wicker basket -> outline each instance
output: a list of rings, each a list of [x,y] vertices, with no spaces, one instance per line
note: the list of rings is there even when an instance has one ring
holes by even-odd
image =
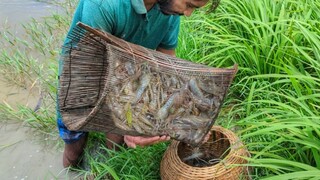
[[[248,174],[248,168],[244,165],[247,161],[242,157],[247,157],[249,154],[246,148],[235,134],[231,131],[218,126],[213,126],[211,130],[211,136],[209,140],[200,147],[200,151],[210,151],[211,155],[215,155],[213,156],[218,157],[222,160],[216,164],[200,167],[195,167],[188,164],[182,161],[186,156],[192,154],[191,152],[193,148],[182,142],[177,141],[173,141],[166,151],[162,160],[160,168],[161,178],[164,180],[191,180],[224,179],[228,180],[249,179]]]

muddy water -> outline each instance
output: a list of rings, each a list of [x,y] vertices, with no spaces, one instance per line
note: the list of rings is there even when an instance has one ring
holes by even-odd
[[[37,19],[46,15],[48,15],[53,11],[57,11],[57,7],[54,6],[44,2],[40,2],[33,0],[0,0],[0,24],[3,25],[3,23],[7,21],[8,25],[17,29],[18,30],[20,30],[20,23],[23,23],[33,18]]]
[[[51,139],[45,138],[34,134],[36,134],[32,129],[25,127],[20,123],[10,122],[4,124],[0,124],[0,161],[1,159],[0,168],[0,177],[5,180],[14,179],[74,179],[77,175],[73,172],[67,173],[67,170],[62,168],[61,162],[62,156],[62,152],[54,146],[57,144]]]
[[[62,149],[56,147],[57,139],[48,139],[38,134],[31,129],[26,127],[21,123],[11,121],[6,121],[5,117],[0,117],[0,179],[55,179],[75,179],[76,175],[73,173],[66,173],[66,170],[62,166]],[[54,11],[60,11],[57,7],[44,2],[40,2],[31,0],[0,0],[0,33],[5,26],[10,28],[10,31],[18,35],[24,34],[21,24],[26,22],[32,18],[39,19],[44,16],[48,15]],[[36,106],[38,99],[38,93],[36,89],[22,89],[8,85],[0,75],[0,103],[7,103],[14,107],[18,104],[26,105],[32,108]],[[1,39],[1,32],[0,34],[0,41]]]

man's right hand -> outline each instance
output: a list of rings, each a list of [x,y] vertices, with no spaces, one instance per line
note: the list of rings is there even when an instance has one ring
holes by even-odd
[[[170,140],[170,137],[168,136],[157,136],[151,137],[133,136],[125,135],[124,137],[124,141],[127,145],[128,147],[132,148],[136,148],[136,146],[140,146],[142,147],[158,143],[163,142]]]

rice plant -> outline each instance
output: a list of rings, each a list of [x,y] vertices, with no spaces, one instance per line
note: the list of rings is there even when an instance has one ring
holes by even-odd
[[[224,0],[216,12],[210,15],[199,12],[197,15],[183,21],[183,27],[187,27],[187,36],[197,37],[190,44],[192,51],[186,56],[193,61],[214,66],[229,66],[235,63],[239,64],[240,70],[232,87],[225,105],[220,114],[219,124],[227,127],[241,130],[237,133],[247,145],[252,155],[249,165],[255,167],[252,173],[253,179],[259,179],[263,177],[269,177],[266,179],[291,179],[295,177],[299,179],[318,179],[320,174],[319,161],[319,144],[320,140],[319,111],[319,82],[320,26],[319,22],[320,2],[311,0],[293,1],[288,0],[272,1],[263,0],[259,1],[248,0],[242,1],[234,1]]]
[[[22,24],[25,33],[23,37],[19,37],[15,34],[6,26],[1,34],[2,38],[0,45],[3,47],[0,52],[0,72],[8,84],[24,88],[32,88],[38,90],[33,92],[37,96],[39,97],[38,108],[22,106],[22,105],[17,108],[12,107],[8,104],[2,103],[1,108],[2,115],[15,117],[10,119],[19,119],[25,122],[31,126],[47,133],[50,131],[55,130],[55,105],[57,85],[57,76],[58,58],[63,40],[68,28],[76,1],[71,0],[63,2],[55,1],[50,2],[60,6],[64,10],[63,14],[54,13],[50,16],[39,19],[33,19],[29,22]]]
[[[319,16],[314,15],[320,13],[319,3],[315,1],[297,1],[281,0],[276,2],[265,0],[259,1],[247,0],[239,2],[238,1],[224,0],[221,4],[217,11],[210,14],[200,13],[185,20],[182,29],[189,26],[189,36],[195,37],[196,45],[192,46],[192,55],[200,56],[196,62],[217,66],[227,66],[237,62],[241,68],[245,76],[259,74],[279,73],[278,65],[282,62],[293,62],[300,66],[309,64],[318,65],[311,58],[319,58]],[[301,61],[301,58],[307,61]]]

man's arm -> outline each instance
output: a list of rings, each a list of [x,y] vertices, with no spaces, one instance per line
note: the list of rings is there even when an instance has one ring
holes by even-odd
[[[127,145],[128,147],[132,148],[136,148],[136,146],[144,147],[147,146],[170,140],[170,136],[164,136],[166,135],[160,136],[146,137],[140,136],[136,136],[124,135],[124,141]]]
[[[166,49],[158,47],[156,50],[163,53],[173,56],[175,56],[175,49]]]

